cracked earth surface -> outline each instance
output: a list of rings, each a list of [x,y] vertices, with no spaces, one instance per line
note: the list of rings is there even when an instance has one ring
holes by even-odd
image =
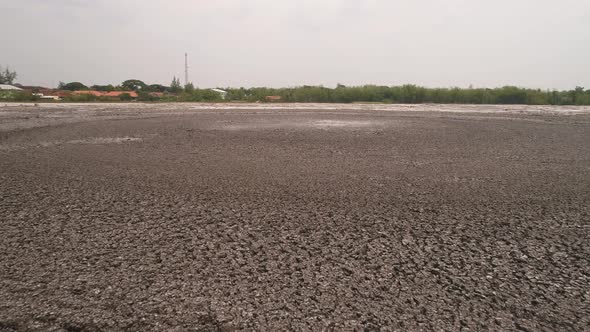
[[[0,106],[0,331],[374,330],[391,331],[436,330],[584,331],[590,329],[590,114],[588,109],[476,106],[305,106],[123,105]]]

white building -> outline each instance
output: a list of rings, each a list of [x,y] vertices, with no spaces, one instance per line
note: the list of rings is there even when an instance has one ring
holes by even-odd
[[[0,84],[0,90],[5,91],[21,91],[24,90],[15,86],[4,84]]]
[[[43,100],[53,100],[58,101],[62,99],[58,96],[45,95],[41,93],[33,93],[33,95],[38,97]]]
[[[226,99],[226,97],[228,93],[228,92],[223,90],[214,88],[215,89],[211,89],[211,91],[213,91],[219,94],[223,98],[221,99]]]

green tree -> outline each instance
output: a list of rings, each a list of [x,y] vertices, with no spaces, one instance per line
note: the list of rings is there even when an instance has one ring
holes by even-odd
[[[526,104],[527,99],[527,95],[525,90],[514,86],[506,86],[496,90],[496,98],[495,103],[502,104]]]
[[[3,70],[1,65],[0,68],[0,84],[13,84],[18,74],[14,71],[12,71],[7,67]]]
[[[159,84],[152,84],[146,87],[145,91],[154,92],[165,92],[169,90],[169,87],[164,86]]]
[[[145,89],[147,86],[143,81],[135,79],[131,79],[125,81],[120,85],[127,90],[138,91]]]
[[[58,88],[58,89],[63,90],[75,91],[82,90],[88,90],[88,87],[83,84],[79,82],[74,82],[66,83],[60,82]]]
[[[572,91],[571,92],[573,103],[577,105],[582,105],[584,100],[584,88],[579,86],[575,86],[577,87]]]
[[[170,92],[175,93],[179,93],[183,90],[179,79],[174,76],[170,87]]]
[[[93,90],[100,91],[104,91],[108,92],[115,91],[115,87],[113,85],[109,84],[110,85],[94,85],[90,87]]]
[[[193,93],[195,91],[195,87],[194,87],[193,83],[189,83],[184,86],[184,89],[187,94],[188,93]]]

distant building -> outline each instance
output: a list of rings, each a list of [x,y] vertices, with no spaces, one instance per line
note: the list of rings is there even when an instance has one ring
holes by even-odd
[[[228,92],[224,90],[218,89],[214,88],[216,89],[211,89],[211,91],[213,91],[217,93],[221,96],[222,99],[226,99],[226,97],[228,93]]]
[[[64,90],[50,89],[45,88],[43,89],[38,90],[38,93],[43,95],[44,96],[53,96],[58,97],[62,99],[69,96],[73,94],[73,92],[68,90]]]
[[[58,96],[54,95],[46,95],[42,93],[33,93],[34,96],[38,97],[42,100],[53,100],[58,101],[62,99]]]
[[[57,96],[61,98],[64,98],[72,95],[72,91],[66,90],[57,90],[55,91],[54,91],[50,94]]]
[[[282,100],[282,97],[280,96],[266,96],[266,101],[271,102],[277,102]]]
[[[49,89],[41,86],[27,86],[20,84],[19,83],[13,85],[15,86],[22,89],[27,91],[38,92],[43,92],[40,90],[47,90]]]
[[[22,91],[24,90],[20,88],[12,85],[2,84],[0,84],[0,90],[7,91]]]

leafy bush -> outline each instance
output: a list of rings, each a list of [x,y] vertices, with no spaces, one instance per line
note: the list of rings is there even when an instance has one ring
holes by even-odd
[[[40,99],[39,97],[34,95],[29,91],[0,91],[0,100],[6,101],[19,102],[28,102],[37,101]]]
[[[91,102],[99,100],[99,98],[93,95],[89,94],[84,94],[76,95],[78,94],[73,94],[64,98],[65,101],[72,102]]]
[[[133,100],[133,97],[128,93],[122,93],[119,97],[121,101],[129,101]]]

